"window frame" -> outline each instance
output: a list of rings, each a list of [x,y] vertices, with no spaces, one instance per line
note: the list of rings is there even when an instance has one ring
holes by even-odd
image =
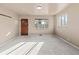
[[[35,19],[34,24],[36,29],[43,30],[48,28],[48,19],[41,19],[37,18],[39,19]],[[42,22],[43,20],[46,24],[47,22],[47,26],[45,23],[43,26]],[[35,24],[36,20],[38,24]],[[40,22],[42,23],[39,23]],[[36,26],[37,26],[37,27],[36,28]]]
[[[61,15],[57,17],[57,26],[59,27],[63,27],[67,26],[68,22],[68,15],[66,14],[62,15]]]

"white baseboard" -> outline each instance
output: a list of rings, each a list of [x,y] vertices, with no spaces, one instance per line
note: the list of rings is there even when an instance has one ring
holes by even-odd
[[[79,47],[68,41],[58,35],[55,35],[57,38],[62,39],[62,40],[75,48],[79,49]]]

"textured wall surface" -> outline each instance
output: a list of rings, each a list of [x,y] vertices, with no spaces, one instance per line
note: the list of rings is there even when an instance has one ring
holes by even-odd
[[[56,34],[57,34],[64,38],[68,41],[78,46],[79,46],[79,4],[72,4],[66,8],[62,11],[56,15],[56,17],[59,16],[64,15],[66,13],[68,16],[68,24],[65,26],[60,26],[62,27],[57,26],[58,21],[59,22],[56,18],[55,21],[55,30]]]
[[[3,8],[0,8],[0,14],[8,15],[9,16],[13,18],[10,18],[3,16],[0,15],[0,43],[1,43],[8,40],[17,35],[18,35],[18,17],[15,13]]]

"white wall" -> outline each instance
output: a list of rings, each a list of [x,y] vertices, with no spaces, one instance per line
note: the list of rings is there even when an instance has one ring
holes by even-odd
[[[53,22],[53,16],[39,16],[33,15],[35,16],[30,15],[28,16],[21,16],[20,19],[21,21],[21,18],[25,18],[28,19],[28,24],[29,22],[28,26],[29,24],[28,29],[28,33],[31,34],[52,34],[53,32],[54,25],[53,27],[54,23]],[[41,18],[48,19],[48,24],[49,22],[48,27],[48,28],[44,30],[37,30],[35,27],[34,22],[35,18]],[[19,29],[20,31],[20,26]],[[19,31],[19,33],[20,33],[20,32]]]
[[[4,42],[12,38],[13,37],[18,35],[18,16],[14,13],[9,10],[5,9],[0,7],[0,14],[4,14],[12,17],[13,18],[10,18],[3,16],[0,15],[0,43]]]
[[[67,3],[58,3],[56,6],[56,10],[55,14],[60,12],[68,6],[71,4]]]
[[[65,26],[59,27],[57,25],[58,20],[56,19],[55,18],[55,23],[56,27],[55,25],[55,31],[57,35],[59,35],[68,41],[78,46],[79,46],[79,4],[72,4],[66,8],[59,13],[55,15],[58,16],[60,16],[65,14],[65,12],[68,16],[68,22],[67,26],[63,27]]]

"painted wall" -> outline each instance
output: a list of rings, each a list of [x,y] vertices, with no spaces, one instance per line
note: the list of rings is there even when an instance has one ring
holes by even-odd
[[[63,15],[66,13],[68,16],[68,24],[65,26],[60,27],[58,26],[57,25],[58,20],[55,18],[55,30],[56,34],[62,37],[68,41],[78,46],[79,46],[79,4],[72,4],[70,5],[66,8],[56,15],[56,17]]]
[[[55,11],[56,9],[55,14],[60,12],[65,8],[71,4],[68,3],[58,3],[56,6],[56,7]]]
[[[30,15],[28,16],[21,16],[19,21],[20,23],[21,18],[25,18],[28,19],[29,26],[28,27],[29,31],[28,29],[29,33],[30,34],[52,34],[53,32],[53,27],[54,23],[53,22],[53,16],[39,16],[33,15],[35,16]],[[34,21],[36,18],[41,18],[48,19],[48,28],[43,30],[38,30],[35,28]],[[20,30],[20,25],[19,28]],[[20,33],[20,32],[19,31],[19,33]]]
[[[18,35],[18,16],[14,13],[9,10],[5,9],[0,7],[0,14],[4,14],[12,17],[13,18],[10,18],[3,16],[0,15],[0,43],[4,42],[12,38],[13,37]]]

